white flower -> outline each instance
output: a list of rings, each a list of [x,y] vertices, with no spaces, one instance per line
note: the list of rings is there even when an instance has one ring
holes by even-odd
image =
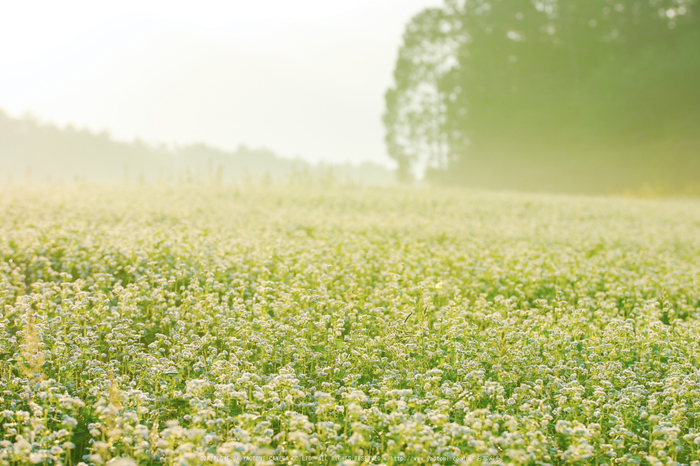
[[[109,460],[106,464],[106,466],[137,466],[137,464],[133,459],[126,457],[120,457],[118,458],[113,458]]]

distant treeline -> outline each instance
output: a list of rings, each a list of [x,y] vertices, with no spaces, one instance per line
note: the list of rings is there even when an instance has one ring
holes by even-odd
[[[181,147],[154,146],[138,140],[131,142],[116,141],[107,132],[95,133],[87,130],[42,123],[32,117],[14,118],[0,110],[0,183],[15,183],[26,182],[39,183],[54,182],[63,183],[84,182],[97,183],[148,182],[209,182],[228,183],[250,178],[266,178],[277,180],[292,177],[332,177],[337,180],[368,184],[389,184],[394,182],[394,172],[382,166],[370,163],[358,165],[313,165],[303,160],[283,158],[266,149],[251,149],[242,145],[233,153],[202,144],[193,144]]]
[[[700,2],[693,0],[445,0],[442,7],[423,10],[408,24],[394,74],[394,87],[387,92],[385,121],[389,154],[399,163],[399,175],[405,179],[422,170],[430,180],[485,187],[570,192],[621,192],[651,186],[677,192],[700,187]]]

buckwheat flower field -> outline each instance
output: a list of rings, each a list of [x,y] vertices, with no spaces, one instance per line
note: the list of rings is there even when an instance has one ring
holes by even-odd
[[[238,186],[4,187],[0,197],[0,464],[104,465],[165,464],[326,465],[627,464],[658,465],[700,464],[700,203],[696,200],[646,200],[505,194],[460,190],[249,185]]]

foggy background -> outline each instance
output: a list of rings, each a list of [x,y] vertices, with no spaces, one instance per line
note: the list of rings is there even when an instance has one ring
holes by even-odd
[[[640,193],[698,195],[700,184],[700,0],[320,0],[244,2],[137,2],[101,3],[76,0],[65,2],[32,1],[3,4],[0,11],[0,182],[29,181],[200,181],[227,182],[250,176],[280,178],[301,174],[375,184],[413,183],[453,185],[502,190],[601,194]]]
[[[108,136],[124,142],[138,138],[151,145],[185,146],[198,143],[240,154],[260,150],[305,162],[333,164],[376,164],[368,170],[376,174],[395,165],[386,153],[381,115],[384,109],[383,94],[392,82],[392,73],[405,24],[421,9],[440,2],[427,0],[298,0],[173,2],[161,0],[147,1],[94,2],[79,0],[59,2],[31,1],[2,3],[0,17],[0,105],[5,114],[0,117],[0,136],[7,139],[10,129],[46,135],[56,147],[58,135],[37,132],[35,122],[103,133],[102,141],[77,140],[75,135],[63,137],[74,140],[66,144],[106,148],[104,139]],[[41,151],[39,141],[22,143],[22,160],[4,161],[5,178],[11,170],[16,178],[23,177],[31,161],[27,151]],[[31,167],[36,182],[45,175],[41,166]],[[30,111],[39,122],[25,118]],[[123,164],[115,162],[122,177]],[[380,176],[392,178],[390,171]],[[132,177],[139,176],[132,166]],[[15,141],[14,152],[21,150]],[[132,157],[142,157],[132,150]]]

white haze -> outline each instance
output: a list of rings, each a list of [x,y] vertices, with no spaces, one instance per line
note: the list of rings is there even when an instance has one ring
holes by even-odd
[[[51,122],[108,131],[119,139],[141,138],[150,142],[186,143],[203,142],[231,150],[242,143],[252,146],[265,146],[284,156],[300,156],[310,161],[344,162],[370,161],[391,166],[385,151],[381,119],[384,92],[391,83],[394,64],[404,27],[409,18],[424,7],[441,3],[437,0],[335,0],[199,1],[132,0],[113,2],[79,0],[55,1],[4,2],[0,8],[0,107],[14,115],[30,112]]]

